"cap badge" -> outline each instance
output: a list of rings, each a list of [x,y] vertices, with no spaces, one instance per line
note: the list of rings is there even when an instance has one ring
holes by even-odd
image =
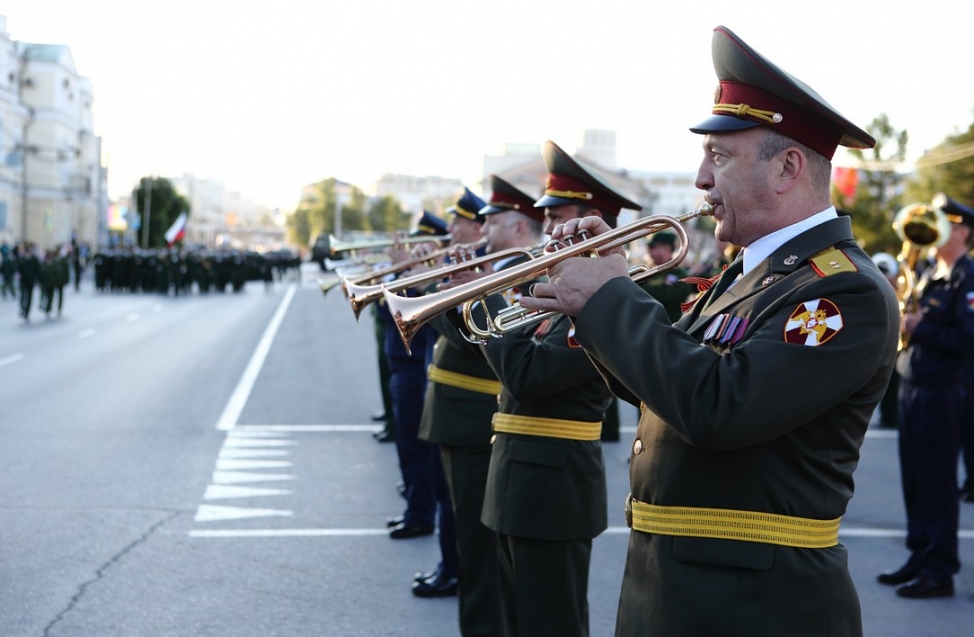
[[[785,258],[783,262],[785,266],[790,266],[794,265],[797,261],[798,258],[797,255],[791,255],[786,258]]]
[[[776,278],[772,275],[771,275],[762,280],[762,286],[766,286],[772,283],[775,279]]]

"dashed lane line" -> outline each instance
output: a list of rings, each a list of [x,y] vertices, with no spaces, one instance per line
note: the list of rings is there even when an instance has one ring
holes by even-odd
[[[25,357],[22,353],[17,353],[5,357],[0,359],[0,367],[17,362],[24,359]]]

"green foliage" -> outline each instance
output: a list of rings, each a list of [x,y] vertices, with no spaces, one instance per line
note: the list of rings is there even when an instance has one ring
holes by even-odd
[[[150,248],[166,247],[165,233],[172,225],[178,216],[184,212],[189,216],[191,209],[189,201],[175,190],[172,182],[164,178],[143,177],[140,181],[137,189],[133,191],[133,202],[143,223],[139,231],[139,245]]]
[[[929,202],[936,193],[943,192],[953,199],[969,206],[974,206],[974,122],[965,132],[950,136],[919,160],[917,172],[908,182],[906,188],[906,197],[909,202]]]
[[[409,230],[410,216],[403,213],[400,203],[394,197],[386,195],[373,200],[370,205],[367,219],[371,229],[378,232],[392,232],[398,230]]]
[[[876,146],[866,151],[855,149],[849,151],[860,163],[861,167],[858,171],[858,182],[854,195],[848,198],[833,185],[833,201],[838,209],[851,213],[854,235],[867,253],[872,254],[883,251],[895,254],[899,251],[900,241],[892,228],[893,217],[902,204],[901,185],[905,177],[895,170],[905,159],[908,140],[908,132],[895,130],[884,113],[870,123],[866,129],[876,140]]]
[[[341,232],[362,231],[387,232],[408,229],[410,220],[408,215],[403,214],[400,203],[392,195],[369,200],[360,189],[330,178],[315,184],[305,192],[297,207],[286,219],[287,238],[294,245],[309,245],[317,236],[335,234],[335,215],[336,205],[340,199],[341,219]]]

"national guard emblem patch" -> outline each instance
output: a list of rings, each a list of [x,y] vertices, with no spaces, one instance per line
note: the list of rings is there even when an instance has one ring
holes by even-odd
[[[789,343],[812,346],[822,345],[829,340],[843,328],[843,318],[838,308],[829,299],[816,299],[800,304],[792,313],[787,322],[784,331],[784,340]]]

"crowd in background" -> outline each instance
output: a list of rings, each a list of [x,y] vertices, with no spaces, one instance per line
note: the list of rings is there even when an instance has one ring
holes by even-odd
[[[44,250],[29,242],[22,242],[13,246],[3,243],[0,247],[0,298],[16,300],[20,318],[28,322],[36,300],[36,308],[48,318],[62,315],[64,300],[64,289],[71,284],[78,292],[89,265],[93,271],[94,287],[98,293],[135,292],[182,295],[229,291],[240,292],[247,281],[263,281],[268,288],[277,280],[299,275],[300,257],[288,250],[264,252],[224,249],[213,250],[194,247],[151,249],[144,250],[131,247],[110,249],[92,253],[88,245],[72,242]]]

